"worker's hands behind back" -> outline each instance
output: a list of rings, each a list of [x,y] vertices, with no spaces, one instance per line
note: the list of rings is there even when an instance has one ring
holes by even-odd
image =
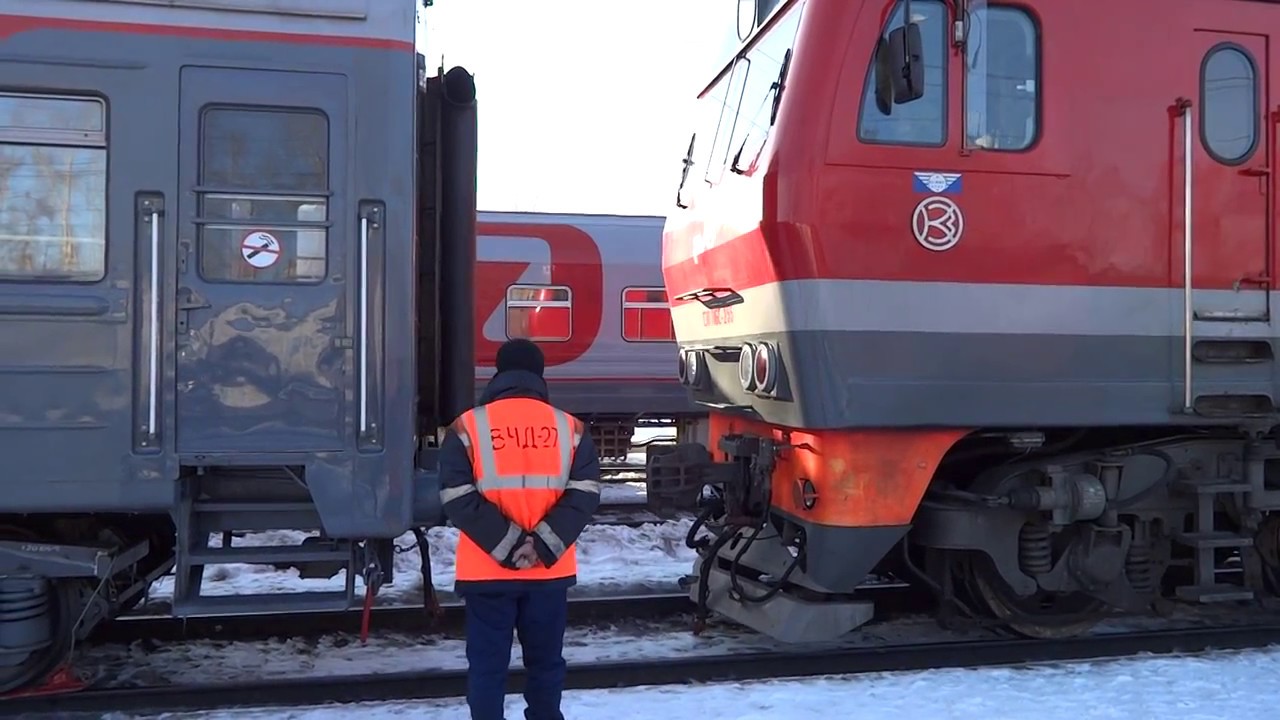
[[[526,536],[524,542],[515,552],[512,557],[512,560],[517,569],[528,569],[537,566],[540,562],[533,544],[533,540],[532,536]]]

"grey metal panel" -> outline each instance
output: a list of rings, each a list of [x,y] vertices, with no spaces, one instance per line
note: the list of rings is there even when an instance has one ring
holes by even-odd
[[[881,427],[925,427],[1157,425],[1210,422],[1204,418],[1181,414],[1182,338],[1171,336],[1126,336],[844,331],[802,331],[719,338],[714,342],[733,347],[746,340],[775,342],[782,358],[778,399],[762,398],[743,392],[737,378],[736,353],[727,362],[711,362],[708,386],[694,395],[700,401],[753,406],[765,421],[800,428]],[[1261,393],[1280,399],[1280,374],[1270,362],[1245,365],[1196,365],[1196,393]]]
[[[349,76],[346,156],[347,242],[353,242],[353,200],[374,199],[387,203],[384,283],[377,288],[389,308],[413,307],[414,289],[414,139],[416,69],[413,53],[404,50],[296,43],[219,40],[204,30],[189,35],[42,29],[10,34],[0,46],[0,87],[101,94],[109,102],[108,280],[92,285],[0,285],[12,308],[40,308],[31,298],[51,298],[42,304],[63,314],[0,315],[0,369],[0,412],[11,428],[0,427],[0,449],[7,460],[0,511],[163,511],[173,506],[178,466],[174,437],[176,245],[179,198],[177,110],[180,67],[185,64],[261,70],[300,70]],[[351,436],[336,453],[297,453],[327,531],[344,536],[395,536],[407,529],[411,512],[415,387],[413,349],[400,344],[414,333],[411,313],[382,313],[380,300],[371,341],[370,362],[385,372],[384,445],[359,453]],[[135,203],[139,191],[161,193],[169,204],[162,220],[160,453],[132,449],[136,382],[144,360],[134,350],[146,338],[131,297],[144,277],[135,274]],[[239,466],[264,459],[261,454],[242,452],[221,458]],[[30,11],[43,3],[14,0],[3,8]],[[101,18],[105,4],[84,2],[87,14]],[[354,255],[348,250],[345,275],[354,275]]]
[[[177,450],[182,453],[341,451],[351,431],[352,381],[357,374],[350,342],[359,322],[349,309],[361,287],[358,279],[347,271],[356,246],[354,210],[348,191],[347,77],[333,74],[241,70],[188,66],[181,70],[179,118],[180,185],[178,294],[203,307],[177,308]],[[201,177],[202,153],[238,153],[231,140],[220,142],[201,128],[210,124],[205,112],[239,113],[273,107],[294,112],[322,112],[327,123],[327,137],[307,138],[326,146],[327,232],[324,278],[319,284],[206,277],[206,260],[218,257],[220,238],[211,231],[212,217],[198,222],[200,196],[221,190],[232,196],[283,189],[254,186],[196,188],[216,180]],[[277,232],[276,266],[287,267],[301,251],[288,242],[289,231]],[[275,229],[267,219],[226,232],[237,236]],[[259,272],[231,250],[236,269]],[[238,168],[254,162],[248,158],[238,158]]]
[[[628,342],[622,335],[622,292],[629,287],[662,287],[661,248],[664,218],[652,216],[482,211],[478,220],[485,223],[568,224],[589,234],[599,249],[604,266],[603,292],[600,305],[600,330],[593,344],[581,357],[564,364],[547,367],[546,375],[553,395],[568,411],[587,414],[606,413],[630,414],[703,412],[689,401],[675,377],[676,343]],[[521,282],[548,283],[545,251],[500,235],[479,237],[480,261],[530,262]],[[505,340],[504,305],[500,304],[483,325],[489,340]],[[477,376],[482,382],[494,374],[494,367],[477,367]]]
[[[420,0],[5,0],[0,13],[70,19],[81,22],[98,22],[167,25],[190,28],[291,33],[414,42],[416,14]]]
[[[786,331],[832,331],[1003,334],[1027,334],[1166,337],[1182,334],[1183,293],[1181,289],[1103,286],[848,279],[801,279],[768,283],[738,290],[743,301],[725,309],[728,315],[719,322],[707,322],[711,312],[699,303],[690,302],[677,307],[673,314],[680,335],[687,341],[712,341],[719,337]],[[1265,337],[1277,335],[1269,323],[1248,321],[1195,321],[1192,331],[1194,338]],[[1239,307],[1242,297],[1258,291],[1196,290],[1193,294],[1197,311],[1210,310],[1221,311]],[[1271,305],[1280,302],[1280,293],[1272,292]]]
[[[140,365],[134,349],[140,328],[134,308],[136,192],[172,190],[152,157],[140,157],[137,162],[117,162],[111,154],[116,148],[139,153],[174,136],[161,117],[153,113],[154,90],[147,85],[148,71],[131,59],[116,57],[114,67],[72,63],[49,64],[15,61],[15,55],[44,56],[52,48],[71,50],[69,39],[17,35],[0,43],[0,89],[38,88],[49,93],[104,96],[108,101],[109,140],[106,218],[106,277],[95,283],[0,282],[0,454],[7,468],[0,486],[0,511],[79,510],[126,508],[142,510],[167,508],[173,499],[170,480],[177,472],[171,456],[132,449],[136,411],[133,370]],[[160,427],[160,440],[171,437],[171,429]]]

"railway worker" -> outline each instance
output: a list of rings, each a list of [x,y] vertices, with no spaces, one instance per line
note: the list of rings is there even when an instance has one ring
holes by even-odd
[[[467,698],[473,720],[501,720],[514,631],[521,643],[527,679],[525,694],[527,720],[564,720],[559,707],[567,668],[561,651],[567,622],[567,589],[576,583],[575,542],[597,508],[600,500],[600,471],[598,454],[581,420],[550,405],[541,349],[528,340],[514,339],[499,347],[496,369],[477,406],[460,416],[450,427],[440,451],[441,497],[446,517],[459,529],[455,589],[466,605]]]

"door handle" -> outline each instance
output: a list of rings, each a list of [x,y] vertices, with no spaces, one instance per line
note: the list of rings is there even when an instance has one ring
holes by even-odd
[[[184,334],[189,332],[188,313],[192,310],[211,307],[208,301],[189,287],[180,287],[177,292],[176,302],[177,316],[177,331]]]
[[[1244,284],[1265,286],[1271,283],[1272,279],[1269,274],[1262,272],[1244,276],[1238,279],[1233,284],[1234,291],[1239,291]]]

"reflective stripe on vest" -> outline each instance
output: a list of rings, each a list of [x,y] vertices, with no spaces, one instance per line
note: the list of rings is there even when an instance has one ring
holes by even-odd
[[[523,530],[537,534],[561,558],[552,566],[515,570],[502,567],[500,561],[510,553],[520,535],[513,527],[491,554],[485,552],[464,534],[459,535],[456,565],[457,581],[554,579],[576,574],[576,554],[574,546],[567,547],[541,520],[567,488],[585,489],[569,479],[575,451],[584,431],[582,423],[574,417],[538,400],[527,398],[508,398],[472,409],[458,418],[452,426],[467,450],[475,479],[475,485],[443,490],[440,497],[444,503],[477,490]]]

